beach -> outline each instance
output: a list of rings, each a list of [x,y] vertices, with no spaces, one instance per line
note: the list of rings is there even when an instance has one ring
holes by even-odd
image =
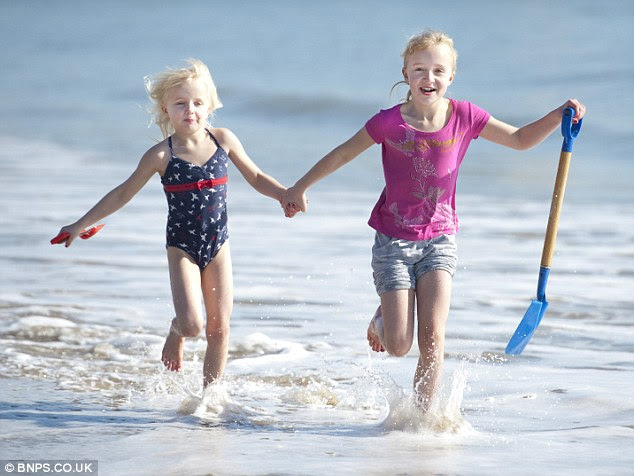
[[[97,460],[99,475],[313,475],[400,474],[404,475],[587,474],[627,475],[634,464],[628,448],[634,439],[634,299],[634,214],[631,95],[627,94],[634,72],[631,60],[633,5],[613,1],[607,9],[588,1],[501,5],[494,1],[456,2],[451,9],[431,5],[417,18],[418,3],[330,2],[306,5],[292,2],[181,3],[168,6],[145,1],[96,5],[71,0],[57,4],[27,1],[0,5],[0,37],[8,46],[3,52],[0,199],[3,221],[0,231],[0,461]],[[575,145],[548,290],[549,310],[522,356],[507,356],[503,350],[535,294],[543,241],[562,138],[558,131],[531,151],[514,152],[478,139],[471,146],[458,178],[459,264],[454,280],[441,389],[431,411],[422,415],[412,402],[412,377],[418,355],[416,347],[403,359],[372,353],[364,336],[378,302],[369,265],[374,232],[366,223],[383,186],[379,147],[374,147],[310,191],[310,210],[291,220],[284,217],[279,204],[256,193],[231,167],[228,204],[235,296],[226,378],[202,392],[202,361],[206,345],[204,336],[187,340],[182,372],[165,371],[159,357],[173,314],[165,250],[166,200],[157,176],[124,209],[106,219],[99,234],[68,249],[48,244],[61,226],[75,220],[109,190],[129,176],[142,154],[161,136],[158,128],[150,126],[142,77],[196,56],[210,65],[223,104],[212,123],[234,130],[257,165],[289,186],[319,158],[360,129],[375,112],[398,102],[404,90],[389,91],[400,78],[400,52],[408,35],[429,26],[444,29],[454,37],[459,54],[458,74],[447,95],[472,101],[501,119],[519,126],[578,96],[589,109]]]

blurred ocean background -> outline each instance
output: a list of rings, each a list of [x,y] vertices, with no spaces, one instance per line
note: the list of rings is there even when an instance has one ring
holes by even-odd
[[[633,93],[634,3],[627,1],[458,1],[442,3],[360,1],[250,1],[21,1],[0,3],[0,166],[0,459],[97,459],[101,475],[321,475],[632,474],[634,433],[634,228]],[[377,302],[369,263],[373,232],[365,223],[383,185],[378,146],[312,189],[310,213],[288,221],[277,204],[248,187],[233,167],[230,172],[229,211],[236,298],[227,375],[222,385],[202,394],[203,338],[187,341],[183,373],[163,371],[159,353],[173,315],[164,248],[165,200],[158,176],[96,236],[69,249],[50,246],[49,239],[130,174],[141,156],[161,135],[149,122],[143,77],[194,56],[210,65],[223,104],[213,123],[233,130],[260,167],[289,186],[323,155],[358,130],[372,114],[401,100],[406,91],[389,89],[401,78],[401,51],[408,37],[429,26],[452,34],[459,52],[458,71],[448,95],[474,102],[498,118],[519,126],[539,117],[575,96],[589,109],[575,146],[548,291],[550,308],[522,356],[507,357],[503,350],[535,293],[544,234],[561,142],[559,132],[531,151],[515,152],[478,139],[471,146],[459,176],[460,256],[448,326],[443,390],[431,413],[422,418],[409,403],[417,349],[401,360],[370,353],[364,336]]]

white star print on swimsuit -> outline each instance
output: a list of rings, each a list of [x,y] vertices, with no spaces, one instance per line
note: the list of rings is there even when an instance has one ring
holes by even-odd
[[[213,135],[208,131],[211,138],[217,146],[217,150],[203,166],[198,166],[175,156],[173,152],[171,137],[167,140],[172,155],[161,181],[164,187],[168,204],[168,214],[166,236],[167,247],[172,246],[183,250],[193,258],[201,269],[205,268],[217,253],[222,245],[228,238],[226,200],[226,181],[228,157]]]

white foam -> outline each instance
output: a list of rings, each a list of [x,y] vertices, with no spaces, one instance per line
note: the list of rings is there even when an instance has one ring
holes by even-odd
[[[237,343],[232,346],[232,352],[249,355],[254,354],[256,355],[233,359],[229,364],[231,372],[253,372],[264,369],[272,371],[291,362],[296,362],[309,356],[310,354],[301,343],[282,340],[276,340],[271,338],[265,334],[257,332],[249,335],[243,340]]]
[[[282,397],[285,402],[295,405],[313,405],[335,407],[339,405],[339,398],[335,388],[335,383],[331,380],[327,382],[313,379],[308,379],[307,385],[293,385]]]
[[[27,317],[19,318],[8,326],[7,331],[12,332],[18,331],[27,328],[41,327],[56,328],[68,328],[77,327],[77,324],[69,320],[61,318],[53,318],[45,316],[29,316]]]

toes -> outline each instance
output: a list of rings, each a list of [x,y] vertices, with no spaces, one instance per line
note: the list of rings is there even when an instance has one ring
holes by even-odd
[[[168,370],[173,371],[179,371],[180,369],[180,364],[178,360],[172,360],[164,356],[161,360],[164,365]]]
[[[370,332],[370,330],[368,330],[367,337],[368,342],[373,351],[378,352],[384,352],[385,350],[378,337]]]

